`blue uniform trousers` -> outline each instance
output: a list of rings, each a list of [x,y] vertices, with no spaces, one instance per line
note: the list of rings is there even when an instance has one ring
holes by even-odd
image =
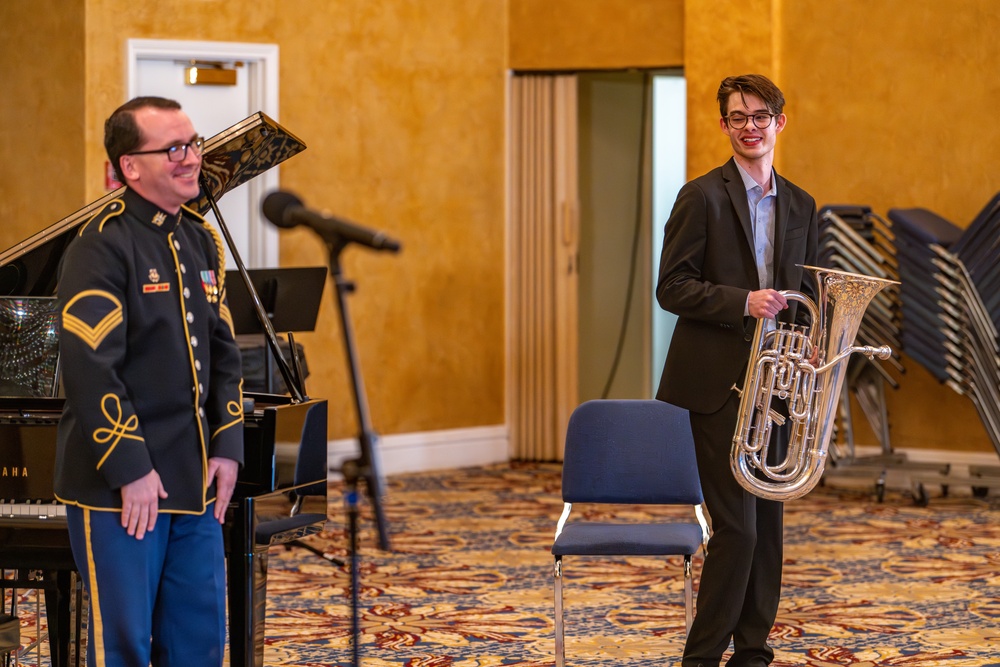
[[[159,513],[154,529],[138,541],[121,526],[121,512],[96,511],[67,506],[68,524],[74,558],[90,597],[87,657],[87,667],[146,667],[195,666],[218,667],[222,664],[226,629],[225,563],[221,526],[214,517],[211,506],[201,515]]]

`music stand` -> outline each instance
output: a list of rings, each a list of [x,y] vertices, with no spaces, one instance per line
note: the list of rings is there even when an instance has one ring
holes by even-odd
[[[274,331],[288,333],[314,330],[326,280],[327,269],[323,267],[291,267],[287,268],[247,269],[252,284],[259,296],[267,317]],[[226,271],[227,297],[236,335],[263,334],[266,330],[258,318],[249,293],[236,270]],[[264,345],[265,358],[264,373],[266,391],[273,394],[272,350]],[[293,339],[290,335],[289,340],[294,365],[296,361],[296,350]]]

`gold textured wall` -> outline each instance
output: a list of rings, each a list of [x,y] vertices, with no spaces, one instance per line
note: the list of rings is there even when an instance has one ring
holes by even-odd
[[[347,217],[401,238],[404,248],[398,256],[349,248],[344,254],[344,271],[360,288],[349,300],[375,427],[384,432],[407,432],[504,423],[504,58],[503,4],[489,0],[438,2],[314,2],[282,15],[278,31],[290,37],[281,44],[283,121],[307,137],[310,148],[282,171],[283,184]],[[346,398],[347,382],[338,335],[330,331],[303,340],[312,347],[330,350],[331,358],[312,365],[315,385]],[[306,232],[286,233],[281,261],[292,265],[310,254],[321,263],[318,240]]]
[[[776,0],[725,0],[719,1],[689,0],[685,2],[684,23],[684,68],[688,100],[687,170],[690,177],[698,176],[718,166],[732,155],[729,142],[718,126],[719,108],[715,98],[721,79],[734,74],[756,72],[777,79],[773,45],[776,26],[772,6]]]
[[[6,0],[0,3],[0,31],[3,47],[0,51],[0,79],[3,85],[3,100],[0,104],[0,203],[0,250],[5,249],[78,208],[84,196],[84,183],[81,177],[84,161],[83,141],[85,85],[84,58],[84,0]]]
[[[957,0],[944,5],[928,0],[834,3],[810,0],[783,4],[782,75],[789,96],[795,100],[798,131],[786,137],[784,168],[810,189],[820,203],[864,203],[883,216],[893,207],[928,207],[964,229],[1000,188],[1000,181],[992,167],[1000,140],[1000,126],[994,119],[1000,96],[1000,54],[996,37],[1000,32],[1000,4],[992,0]],[[893,438],[901,444],[939,449],[993,450],[971,401],[941,384],[912,359],[898,391],[888,393]],[[808,60],[792,54],[809,54]]]
[[[136,3],[131,0],[86,0],[85,97],[82,88],[71,97],[86,140],[85,160],[78,158],[75,186],[86,183],[86,194],[66,206],[65,214],[103,194],[102,120],[125,98],[125,40],[131,38],[277,43],[280,50],[280,121],[308,144],[309,149],[282,166],[282,187],[296,191],[304,201],[401,238],[405,249],[397,257],[350,246],[342,255],[344,273],[359,288],[349,302],[374,428],[382,434],[503,424],[504,420],[504,130],[506,4],[495,0],[445,0],[433,2],[342,0],[258,1],[250,5],[219,0],[162,0],[156,3]],[[309,394],[330,399],[332,438],[356,435],[357,429],[332,289],[329,284],[315,334],[298,336],[307,348]],[[306,231],[281,232],[283,265],[325,265],[328,256],[318,240]]]
[[[788,122],[778,145],[776,167],[786,176],[812,193],[820,204],[865,204],[884,217],[891,207],[925,206],[965,228],[1000,187],[990,165],[1000,138],[1000,126],[991,119],[1000,95],[1000,51],[995,44],[1000,25],[1000,4],[992,0],[960,0],[945,4],[928,0],[738,0],[711,2],[686,2],[685,65],[689,94],[690,175],[704,173],[727,157],[728,147],[718,128],[715,92],[721,77],[755,70],[773,77],[786,95]],[[892,441],[895,446],[982,451],[994,450],[970,400],[941,385],[916,362],[904,358],[907,373],[899,378],[900,388],[887,394]],[[875,442],[862,424],[858,441]]]
[[[280,121],[308,143],[309,149],[282,166],[282,187],[296,191],[307,202],[401,238],[405,250],[397,256],[350,248],[343,253],[343,272],[359,286],[349,301],[374,427],[384,434],[499,424],[505,422],[505,306],[504,301],[505,109],[508,3],[500,0],[445,0],[438,2],[339,0],[264,1],[248,6],[216,0],[170,0],[138,8],[129,0],[88,0],[88,101],[87,146],[88,184],[99,183],[104,156],[100,128],[106,114],[124,99],[124,38],[188,39],[277,43],[280,49]],[[533,0],[511,9],[511,34],[526,34],[556,17],[555,53],[573,56],[572,66],[673,65],[680,60],[680,0],[644,0],[630,4],[624,20],[612,20],[622,5],[605,0],[583,7],[565,2],[561,15],[552,15],[552,3]],[[310,394],[331,399],[331,437],[356,433],[337,316],[329,291],[315,334],[298,336],[308,349]],[[282,265],[325,264],[325,249],[309,232],[282,232]],[[603,25],[619,25],[599,55],[591,49]],[[667,32],[644,33],[644,26],[672,15]],[[580,42],[581,25],[587,25],[593,37]],[[558,44],[572,38],[568,49]]]
[[[683,22],[684,0],[508,0],[510,6],[509,67],[514,70],[573,70],[675,67],[683,64]]]

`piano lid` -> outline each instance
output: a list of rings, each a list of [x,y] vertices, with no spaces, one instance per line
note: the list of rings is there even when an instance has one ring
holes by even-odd
[[[217,200],[230,191],[305,149],[304,143],[261,111],[214,136],[206,141],[202,167],[203,181],[209,184],[213,197]],[[55,291],[58,265],[66,248],[75,236],[75,230],[106,204],[121,194],[123,187],[106,195],[8,249],[0,253],[0,296],[51,296]],[[211,208],[205,193],[187,205],[203,215]]]

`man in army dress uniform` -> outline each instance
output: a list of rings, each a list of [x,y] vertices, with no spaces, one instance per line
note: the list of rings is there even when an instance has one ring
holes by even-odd
[[[60,270],[58,293],[61,315],[60,347],[66,403],[59,429],[55,481],[56,496],[65,503],[74,558],[87,587],[91,603],[87,662],[89,666],[221,665],[225,644],[225,566],[221,526],[244,454],[240,358],[226,301],[223,248],[216,231],[184,204],[198,196],[203,140],[177,102],[149,96],[132,100],[115,111],[105,124],[105,144],[110,160],[127,189],[90,219],[69,247]]]

